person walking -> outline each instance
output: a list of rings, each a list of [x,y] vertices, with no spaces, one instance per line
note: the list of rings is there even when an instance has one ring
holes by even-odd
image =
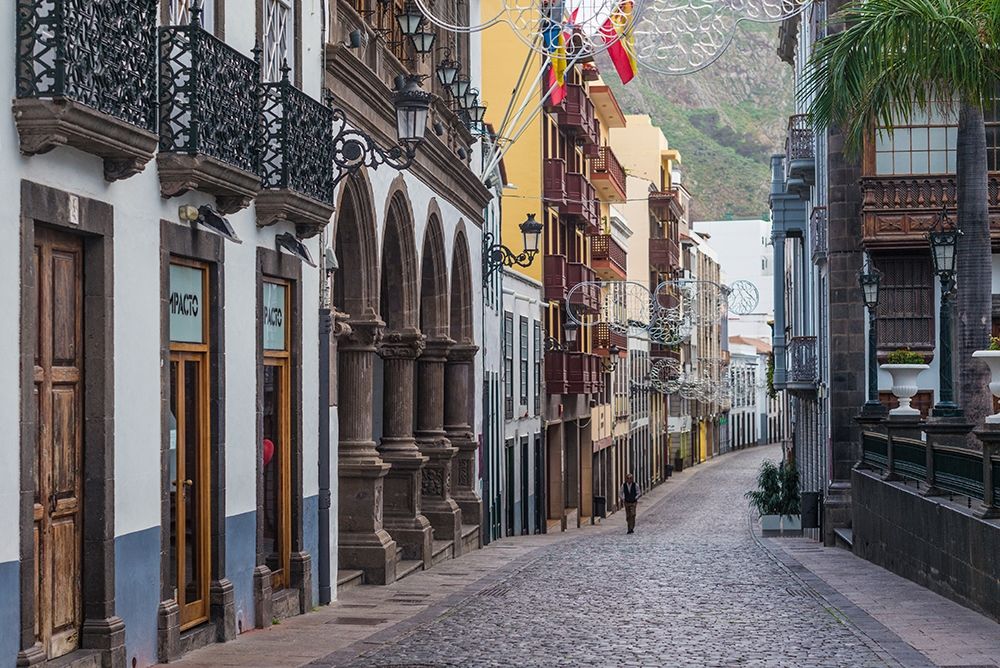
[[[637,501],[641,493],[640,487],[634,481],[633,474],[629,473],[625,476],[625,481],[620,490],[620,500],[624,503],[626,514],[628,534],[633,534],[635,525]]]

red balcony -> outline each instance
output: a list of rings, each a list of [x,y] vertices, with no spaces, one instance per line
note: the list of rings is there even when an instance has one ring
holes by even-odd
[[[565,181],[566,169],[566,165],[565,160],[561,159],[545,159],[543,169],[543,197],[547,202],[556,203],[560,203],[566,198],[566,185]]]
[[[656,272],[667,273],[677,270],[680,265],[680,251],[679,244],[675,241],[671,239],[659,238],[651,238],[649,241],[649,261],[650,265]]]
[[[625,334],[612,329],[608,323],[601,322],[597,324],[594,329],[592,344],[593,351],[602,357],[608,356],[611,346],[615,346],[620,350],[619,355],[623,357],[627,356],[628,338]]]
[[[591,160],[591,181],[597,191],[604,201],[620,203],[626,201],[626,180],[625,171],[612,150],[606,146],[601,146],[598,151],[597,156]]]
[[[955,176],[892,177],[864,177],[861,182],[863,197],[863,241],[867,248],[927,248],[926,235],[938,220],[943,209],[947,209],[951,218],[955,220],[957,203],[957,185]],[[988,184],[989,223],[992,242],[995,247],[1000,245],[1000,174],[990,173]]]
[[[589,234],[600,234],[600,209],[596,197],[595,189],[583,174],[569,172],[565,176],[565,199],[559,209],[561,216],[572,218]]]
[[[609,234],[590,236],[591,256],[591,265],[599,277],[604,280],[623,280],[627,278],[627,253]]]
[[[546,393],[551,395],[558,394],[566,394],[568,389],[567,378],[567,372],[568,352],[558,351],[546,351],[544,360],[545,372]]]
[[[652,343],[650,347],[650,357],[655,358],[670,358],[680,361],[680,351],[679,347],[671,347],[667,345],[658,343]]]
[[[664,191],[653,191],[648,194],[648,204],[651,212],[661,221],[677,221],[681,219],[683,215],[683,208],[677,196],[677,190],[668,190]]]
[[[596,281],[596,276],[593,270],[585,264],[576,262],[567,262],[566,267],[566,281],[570,304],[575,308],[577,313],[592,314],[599,312],[600,306],[600,288]],[[588,284],[574,290],[574,287],[582,283]]]
[[[599,392],[604,384],[601,375],[601,369],[600,358],[596,355],[577,352],[566,353],[566,378],[568,394],[590,394]]]
[[[566,257],[562,255],[545,255],[543,262],[543,280],[545,299],[549,301],[562,302],[566,297],[567,288],[566,269]]]
[[[582,85],[576,84],[567,84],[566,96],[561,106],[558,110],[558,122],[561,130],[576,137],[583,145],[586,153],[590,154],[587,149],[595,150],[599,146],[600,136],[594,106]]]

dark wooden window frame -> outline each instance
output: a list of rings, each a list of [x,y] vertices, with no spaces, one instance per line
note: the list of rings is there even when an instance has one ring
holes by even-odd
[[[219,236],[161,219],[160,225],[161,396],[170,397],[170,359],[169,308],[170,288],[169,269],[173,258],[193,260],[206,264],[208,271],[209,293],[208,334],[210,339],[208,356],[210,393],[209,420],[210,541],[209,572],[209,623],[217,626],[216,638],[223,642],[236,636],[234,589],[226,575],[225,504],[225,403],[226,399],[225,378],[224,271],[225,241]],[[170,556],[168,548],[161,551],[160,577],[161,599],[158,628],[158,661],[176,660],[181,654],[179,613],[170,583]],[[169,545],[170,507],[168,490],[170,486],[168,467],[169,447],[169,411],[161,410],[161,545]]]
[[[884,253],[873,255],[873,263],[882,273],[878,312],[878,347],[880,355],[887,354],[898,348],[905,348],[931,355],[935,347],[936,315],[935,282],[929,253],[925,254],[905,253]],[[923,313],[913,312],[900,314],[898,306],[890,303],[893,290],[909,290],[915,294],[910,299],[917,299],[916,291],[922,291],[927,310]],[[926,282],[923,286],[909,284],[913,282],[907,278],[898,285],[894,284],[893,265],[910,265],[910,272],[915,271],[912,267],[918,264],[924,265],[919,269],[926,273]],[[908,337],[912,340],[890,340],[892,322],[913,321],[912,329],[925,328],[925,332],[919,340],[916,335]],[[923,321],[922,325],[916,321]]]
[[[81,553],[81,591],[83,615],[79,648],[101,650],[103,665],[125,665],[125,623],[116,613],[115,592],[114,445],[114,298],[113,263],[114,211],[112,205],[25,180],[21,181],[20,392],[20,592],[19,663],[33,663],[44,657],[44,650],[34,641],[35,593],[35,561],[32,535],[38,419],[33,391],[36,307],[33,297],[37,278],[32,270],[36,225],[44,225],[79,236],[83,239],[84,360],[83,435],[83,549]]]

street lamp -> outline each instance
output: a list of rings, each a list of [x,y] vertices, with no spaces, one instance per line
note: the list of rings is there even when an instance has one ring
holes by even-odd
[[[450,59],[450,51],[445,49],[444,58],[438,65],[436,69],[436,73],[438,80],[443,87],[450,92],[452,87],[458,76],[460,69],[460,62]]]
[[[881,273],[874,266],[870,258],[866,255],[863,267],[858,277],[864,304],[868,311],[869,319],[868,342],[868,397],[862,409],[862,415],[875,417],[884,414],[885,410],[878,398],[877,332],[877,315],[876,310],[878,302]]]
[[[410,37],[417,33],[424,21],[424,17],[421,11],[412,2],[408,2],[402,11],[399,12],[396,16],[397,23],[403,36]]]
[[[432,94],[420,89],[421,75],[396,76],[393,99],[396,115],[398,144],[388,149],[380,148],[371,136],[361,131],[347,126],[345,112],[339,108],[333,108],[334,123],[340,126],[333,139],[333,160],[338,172],[334,179],[334,187],[345,177],[358,171],[363,166],[374,168],[385,165],[400,171],[409,168],[424,137]]]
[[[927,235],[931,250],[934,271],[940,279],[941,295],[939,314],[939,399],[931,411],[934,417],[961,417],[964,411],[954,402],[952,347],[951,299],[956,289],[956,248],[962,232],[954,226],[948,218],[946,210],[942,210],[936,228]]]
[[[608,350],[609,354],[609,358],[602,360],[603,371],[606,373],[613,373],[616,369],[618,365],[620,350],[616,344],[611,344]]]
[[[564,326],[564,332],[566,344],[570,348],[574,347],[578,339],[580,324],[573,320],[568,320]]]
[[[531,265],[540,248],[540,241],[543,224],[535,220],[535,214],[531,213],[519,226],[523,239],[523,250],[520,254],[516,254],[503,244],[495,243],[493,234],[489,231],[483,234],[483,283],[485,287],[494,273],[502,266],[515,266],[527,267]]]

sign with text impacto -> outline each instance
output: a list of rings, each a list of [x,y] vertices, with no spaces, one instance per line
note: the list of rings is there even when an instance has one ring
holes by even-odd
[[[203,321],[204,315],[203,270],[193,267],[171,264],[169,270],[170,291],[169,300],[169,319],[170,341],[182,343],[204,343],[204,332]]]
[[[263,286],[263,305],[262,309],[263,325],[263,345],[265,350],[286,350],[286,320],[287,286],[264,281]]]

